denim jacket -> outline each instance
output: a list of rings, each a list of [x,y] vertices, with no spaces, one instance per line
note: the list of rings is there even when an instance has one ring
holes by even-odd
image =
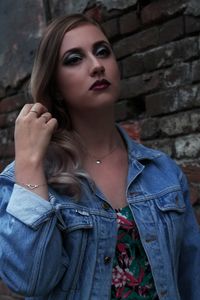
[[[117,231],[116,213],[99,189],[87,180],[83,180],[83,190],[81,198],[78,202],[67,196],[60,195],[49,186],[49,201],[45,201],[34,193],[16,184],[14,176],[14,162],[3,171],[0,177],[0,276],[7,285],[15,292],[26,296],[30,300],[110,300],[113,258],[115,254]],[[141,240],[149,261],[159,299],[166,300],[200,300],[200,232],[189,200],[188,189],[185,177],[179,168],[171,159],[161,152],[147,148],[130,139],[124,131],[120,129],[128,148],[128,160],[129,164],[126,194],[128,204],[131,210],[140,234]]]

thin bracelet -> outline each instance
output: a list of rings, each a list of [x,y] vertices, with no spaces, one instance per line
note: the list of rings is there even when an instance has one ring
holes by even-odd
[[[31,183],[27,184],[19,182],[16,182],[16,184],[27,187],[31,190],[33,190],[42,186],[48,185],[46,184],[48,183],[40,184],[29,184]]]

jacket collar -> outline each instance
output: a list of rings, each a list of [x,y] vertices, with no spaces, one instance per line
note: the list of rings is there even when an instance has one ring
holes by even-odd
[[[128,151],[129,159],[134,160],[142,161],[143,160],[153,160],[161,156],[161,152],[157,150],[154,150],[150,148],[143,146],[145,145],[140,144],[131,138],[129,136],[125,130],[121,126],[117,125],[116,125],[119,131],[127,146]]]

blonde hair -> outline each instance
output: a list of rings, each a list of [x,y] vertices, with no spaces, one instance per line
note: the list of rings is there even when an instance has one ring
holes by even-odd
[[[65,33],[73,29],[86,23],[92,24],[100,28],[105,35],[105,33],[101,26],[94,20],[82,14],[72,14],[74,15],[60,17],[51,22],[47,27],[39,45],[35,59],[30,84],[31,92],[34,102],[40,102],[46,106],[58,122],[58,127],[55,133],[53,134],[46,157],[46,167],[45,167],[48,183],[71,196],[76,197],[80,196],[81,189],[80,178],[83,177],[88,177],[87,173],[82,170],[81,167],[80,148],[81,144],[78,136],[74,133],[72,123],[66,107],[62,103],[57,92],[55,76],[58,60],[60,47]]]

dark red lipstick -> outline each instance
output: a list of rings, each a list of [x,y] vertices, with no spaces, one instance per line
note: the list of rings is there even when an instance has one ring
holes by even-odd
[[[103,80],[99,80],[95,81],[89,89],[89,90],[100,91],[105,89],[109,87],[111,83],[107,80],[105,79],[101,79]]]

